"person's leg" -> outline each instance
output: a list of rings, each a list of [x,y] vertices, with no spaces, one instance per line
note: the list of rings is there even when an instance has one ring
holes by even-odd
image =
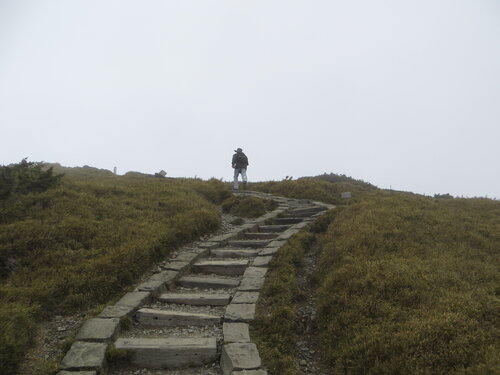
[[[246,168],[242,168],[241,171],[242,178],[243,184],[243,188],[246,189],[247,185],[247,181]]]
[[[240,169],[236,168],[234,170],[233,188],[234,190],[238,190],[238,176],[240,172]]]

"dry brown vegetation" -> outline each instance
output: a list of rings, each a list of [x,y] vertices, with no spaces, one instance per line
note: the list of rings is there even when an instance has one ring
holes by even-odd
[[[54,169],[66,173],[59,185],[44,191],[27,191],[11,194],[0,201],[0,264],[2,268],[0,286],[0,372],[7,375],[16,373],[16,368],[26,349],[30,344],[37,321],[53,314],[62,314],[84,310],[109,301],[131,286],[153,262],[162,258],[176,247],[217,229],[220,224],[218,205],[231,194],[221,181],[181,180],[161,179],[142,176],[119,177],[109,172],[92,168],[64,169]]]
[[[321,247],[321,260],[315,277],[318,314],[315,333],[321,341],[322,354],[333,374],[496,374],[500,366],[499,288],[500,282],[500,202],[486,199],[439,199],[399,192],[371,191],[362,185],[349,206],[339,207],[317,224],[312,239],[306,233],[280,250],[265,285],[258,317],[257,338],[263,345],[263,354],[271,374],[294,374],[297,367],[286,343],[294,341],[295,327],[290,323],[295,315],[296,281],[293,274],[301,261],[301,255],[312,242]],[[339,202],[338,194],[345,186],[327,186],[323,180],[316,187],[310,179],[269,184],[259,188],[302,198]],[[302,245],[298,239],[308,237]]]

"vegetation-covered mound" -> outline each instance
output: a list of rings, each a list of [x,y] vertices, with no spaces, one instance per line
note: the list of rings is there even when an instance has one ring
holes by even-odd
[[[231,196],[225,200],[222,204],[222,208],[223,212],[232,214],[236,216],[248,218],[255,218],[264,215],[266,211],[270,211],[274,210],[277,206],[276,202],[272,200],[268,199],[263,199],[255,197],[249,197]]]
[[[352,179],[326,180],[322,178],[309,177],[296,180],[274,181],[258,183],[252,183],[251,188],[255,190],[291,198],[304,199],[309,199],[332,204],[343,204],[341,196],[342,192],[351,192],[353,197],[352,200],[356,200],[368,192],[376,190],[378,188],[364,182]]]
[[[376,189],[376,187],[369,183],[362,180],[356,179],[353,178],[344,174],[324,173],[324,174],[316,176],[313,178],[325,181],[335,183],[344,183],[361,186],[368,189]],[[310,178],[309,176],[304,178]]]
[[[86,168],[64,170],[58,166],[57,171],[64,171],[66,175],[61,180],[45,189],[19,189],[0,200],[0,323],[0,373],[14,374],[17,365],[31,338],[37,320],[54,313],[61,314],[84,310],[116,297],[135,282],[155,261],[161,259],[173,249],[204,234],[214,231],[221,224],[217,205],[230,195],[224,184],[217,180],[210,181],[120,177],[107,172]],[[34,176],[48,177],[30,169]]]

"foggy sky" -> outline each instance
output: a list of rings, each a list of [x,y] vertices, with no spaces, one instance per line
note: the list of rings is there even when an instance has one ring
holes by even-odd
[[[237,1],[233,0],[131,1],[0,0],[0,165],[18,162],[26,156],[33,161],[58,162],[66,166],[88,165],[112,170],[116,166],[120,174],[130,171],[153,173],[163,169],[171,176],[232,179],[231,158],[234,149],[241,146],[250,159],[249,180],[280,180],[288,175],[296,178],[332,172],[350,175],[382,187],[427,194],[448,193],[455,195],[500,197],[500,4],[498,0],[274,1]]]

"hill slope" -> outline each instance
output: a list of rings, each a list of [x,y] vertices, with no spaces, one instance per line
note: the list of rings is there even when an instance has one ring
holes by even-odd
[[[299,374],[300,349],[294,345],[307,335],[298,310],[305,298],[317,301],[315,319],[310,321],[314,330],[312,336],[318,338],[315,348],[331,373],[344,374],[494,374],[500,367],[498,313],[500,306],[498,287],[500,283],[500,202],[484,199],[437,199],[406,193],[376,191],[367,193],[363,190],[349,206],[338,207],[317,224],[291,242],[286,254],[279,254],[268,277],[259,309],[259,324],[255,332],[264,348],[263,352],[271,374]],[[317,251],[321,257],[309,281],[314,296],[304,294],[296,275],[303,273],[305,256]],[[313,179],[305,183],[313,187],[298,191],[300,197],[317,199],[319,186],[324,187],[323,182],[313,186]],[[272,189],[292,192],[287,181],[273,185]]]
[[[230,194],[221,181],[177,180],[150,178],[118,177],[109,172],[88,168],[66,169],[59,167],[57,171],[66,173],[59,186],[40,192],[14,194],[0,201],[0,302],[0,367],[2,374],[14,374],[18,363],[32,338],[36,322],[54,313],[59,315],[87,309],[101,303],[107,302],[136,281],[153,262],[164,257],[172,249],[217,229],[220,223],[218,204]]]
[[[473,374],[492,373],[500,368],[498,313],[500,309],[498,290],[500,283],[500,202],[478,199],[462,199],[440,200],[408,194],[379,192],[340,212],[320,241],[322,256],[317,278],[320,282],[318,290],[318,327],[328,360],[335,372],[340,374],[385,373]]]

